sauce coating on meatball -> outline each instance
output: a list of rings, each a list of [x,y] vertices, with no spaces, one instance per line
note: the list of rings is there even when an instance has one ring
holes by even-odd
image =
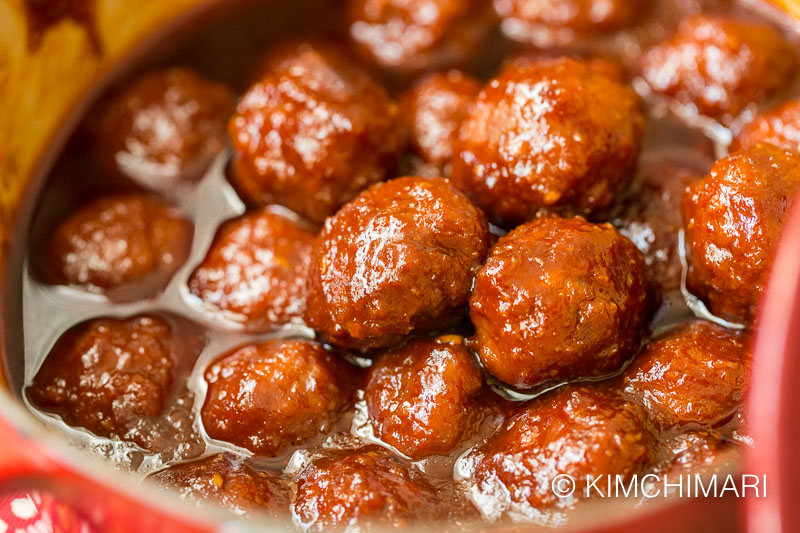
[[[45,269],[49,282],[71,285],[95,291],[104,291],[113,297],[114,293],[126,300],[124,293],[134,288],[138,289],[138,295],[151,294],[162,288],[188,255],[193,231],[192,226],[176,209],[148,196],[137,194],[118,194],[98,199],[73,212],[55,228],[45,255]]]
[[[784,88],[795,70],[797,59],[795,50],[775,28],[765,24],[723,15],[701,15],[684,20],[673,35],[645,52],[640,61],[640,72],[652,91],[674,98],[681,103],[694,105],[701,114],[727,122],[751,104],[757,104]]]
[[[355,526],[367,522],[374,524],[400,527],[432,518],[441,504],[435,487],[420,474],[402,463],[386,450],[376,446],[368,446],[360,449],[334,452],[315,460],[301,471],[296,478],[293,506],[294,516],[304,530],[319,531]]]
[[[202,411],[202,422],[210,437],[235,444],[259,455],[276,456],[290,446],[301,444],[311,437],[328,431],[351,402],[355,376],[348,364],[320,345],[312,341],[275,339],[258,344],[250,344],[233,350],[213,363],[205,372],[208,391]]]
[[[654,421],[664,427],[681,424],[695,424],[714,426],[731,418],[745,396],[750,370],[750,356],[746,336],[707,322],[695,321],[681,326],[662,337],[649,343],[626,371],[624,377],[624,390],[633,398],[647,406]]]
[[[243,96],[229,125],[229,133],[235,153],[233,182],[249,201],[259,204],[279,203],[314,222],[320,223],[370,184],[383,180],[395,165],[404,140],[399,124],[397,105],[391,101],[385,90],[335,48],[306,43],[281,48],[274,53],[262,78]]]
[[[225,128],[235,106],[231,92],[223,85],[207,80],[190,70],[182,68],[173,68],[149,73],[136,79],[108,100],[98,112],[99,118],[93,132],[96,142],[96,153],[108,168],[153,189],[167,189],[180,181],[198,178],[225,144]]]
[[[286,514],[280,510],[288,505],[288,493],[281,483],[279,474],[255,470],[234,457],[224,454],[216,454],[200,460],[176,465],[151,475],[149,478],[163,486],[176,489],[182,498],[200,504],[211,501],[238,514],[244,514],[250,511],[266,512],[272,514]]]
[[[732,154],[718,161],[707,176],[691,185],[684,196],[682,208],[685,226],[689,265],[688,284],[690,290],[705,301],[712,313],[727,320],[748,324],[754,320],[761,295],[766,285],[771,263],[780,234],[800,187],[800,155],[765,143]]]
[[[445,72],[432,74],[423,78],[402,96],[400,100],[402,118],[409,133],[409,139],[413,153],[431,168],[426,174],[432,177],[446,175],[453,152],[453,146],[461,124],[466,116],[469,105],[480,90],[480,85],[477,79],[456,70],[452,70]]]
[[[592,224],[580,218],[567,219],[544,217],[519,227],[498,241],[477,278],[470,302],[470,316],[475,327],[475,334],[471,341],[488,372],[505,383],[521,389],[535,389],[574,379],[606,376],[616,371],[637,352],[647,320],[646,274],[642,253],[609,224]]]
[[[529,220],[542,210],[562,209],[577,213],[588,213],[607,206],[628,183],[639,152],[644,124],[637,95],[586,62],[568,58],[531,63],[518,69],[509,69],[495,79],[478,95],[461,127],[455,147],[451,179],[498,223],[512,226]]]
[[[644,409],[603,389],[579,386],[569,386],[549,393],[526,404],[512,417],[484,444],[477,448],[474,476],[474,491],[496,501],[496,509],[513,507],[524,511],[571,507],[586,495],[580,483],[588,477],[620,476],[625,480],[642,471],[655,457],[655,437],[648,428]],[[552,481],[563,473],[579,481],[573,497],[558,498],[552,488]]]
[[[762,141],[784,149],[800,152],[800,100],[791,100],[770,110],[761,113],[744,125],[730,146],[730,151],[734,152],[743,149],[751,148]]]
[[[264,209],[227,222],[220,228],[206,257],[193,273],[188,282],[189,291],[211,310],[243,324],[250,331],[268,331],[274,327],[302,318],[305,307],[306,287],[312,245],[315,234],[304,226],[280,214]]]
[[[389,346],[400,342],[411,332],[442,327],[442,322],[456,308],[467,303],[475,275],[488,250],[489,232],[485,216],[446,180],[405,177],[373,186],[327,221],[315,243],[312,255],[306,322],[331,342],[341,347],[364,350]]]
[[[481,42],[493,25],[489,4],[486,0],[348,0],[347,9],[351,38],[362,55],[372,62],[384,68],[403,73],[411,73],[432,68],[453,66],[465,61],[478,50]]]
[[[375,435],[407,456],[415,459],[435,454],[445,454],[456,448],[475,426],[481,416],[477,400],[483,384],[483,377],[473,357],[458,336],[449,336],[439,340],[415,340],[406,345],[383,354],[369,370],[365,392],[365,399]]]

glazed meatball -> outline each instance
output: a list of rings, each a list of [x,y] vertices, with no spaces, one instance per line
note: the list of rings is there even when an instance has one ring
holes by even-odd
[[[137,431],[141,419],[152,419],[164,413],[176,373],[177,355],[170,325],[158,317],[142,316],[124,320],[96,319],[76,326],[61,337],[45,360],[25,393],[33,405],[42,410],[60,415],[67,424],[85,428],[98,436],[128,438],[145,448],[152,449],[154,444],[145,435]]]
[[[188,282],[189,291],[208,308],[244,325],[249,331],[267,331],[276,326],[302,319],[305,306],[306,281],[310,264],[311,248],[315,234],[303,225],[275,212],[264,209],[225,223],[220,229],[207,256],[194,272]]]
[[[363,525],[368,522],[396,527],[401,527],[415,521],[420,522],[440,516],[437,510],[441,504],[435,487],[420,474],[401,463],[386,450],[376,446],[369,446],[361,449],[333,452],[315,460],[297,474],[293,512],[302,530],[322,531]]]
[[[705,429],[691,429],[667,440],[666,444],[668,459],[665,465],[657,470],[662,474],[676,482],[678,475],[709,473],[723,469],[732,468],[736,465],[738,448],[736,444],[723,440],[717,435]]]
[[[263,456],[277,456],[288,447],[301,444],[311,437],[327,431],[350,404],[355,377],[349,365],[314,341],[274,339],[258,344],[250,344],[233,350],[216,361],[204,372],[208,390],[202,413],[204,427],[211,438],[229,442]]]
[[[306,322],[332,343],[344,348],[365,350],[395,345],[413,331],[437,329],[457,307],[467,303],[474,277],[487,252],[489,237],[488,225],[483,214],[446,180],[405,177],[373,186],[327,221],[313,247]]]
[[[91,290],[121,293],[135,285],[140,295],[154,293],[163,286],[188,256],[193,231],[190,223],[175,209],[147,196],[136,194],[119,194],[98,199],[73,212],[54,229],[45,253],[45,268],[49,282],[76,286]]]
[[[493,25],[488,0],[348,0],[347,9],[350,27],[350,35],[357,48],[367,59],[381,67],[404,73],[411,73],[431,68],[451,66],[465,61],[477,51],[481,42]]]
[[[108,100],[98,112],[99,119],[94,128],[97,154],[112,170],[154,189],[169,188],[181,180],[198,178],[225,145],[225,126],[233,111],[234,103],[232,94],[225,86],[209,81],[188,69],[175,68],[147,74],[135,80]]]
[[[638,155],[644,125],[638,97],[632,90],[611,79],[588,63],[569,58],[533,63],[520,69],[509,69],[488,84],[474,102],[461,128],[455,145],[451,180],[500,224],[515,225],[529,220],[543,210],[563,209],[574,212],[587,213],[609,205],[616,195],[627,185]]]
[[[279,474],[257,471],[229,455],[217,454],[197,461],[179,464],[153,474],[149,478],[163,486],[177,490],[182,498],[200,504],[211,501],[239,514],[244,514],[249,511],[268,512],[277,515],[282,507],[288,507],[288,498],[285,489],[281,486]]]
[[[685,20],[674,35],[649,49],[640,59],[640,73],[652,91],[674,98],[681,103],[694,105],[701,114],[727,122],[751,104],[758,103],[785,87],[795,69],[796,55],[792,46],[772,26],[725,16],[707,16],[703,15]]]
[[[621,200],[612,221],[622,234],[631,240],[644,255],[649,280],[653,283],[657,292],[661,295],[681,289],[682,268],[679,246],[679,233],[683,226],[681,211],[681,202],[686,186],[700,179],[710,166],[704,158],[698,157],[695,162],[686,152],[673,156],[658,155],[642,159],[631,186]]]
[[[505,35],[514,40],[528,42],[543,48],[566,45],[600,35],[607,34],[634,24],[646,9],[649,2],[625,0],[494,0],[495,10],[502,20],[501,26]]]
[[[586,477],[621,476],[624,480],[643,470],[655,457],[655,438],[647,427],[645,409],[607,391],[589,387],[569,386],[540,397],[525,405],[482,445],[475,451],[473,479],[476,491],[485,497],[477,501],[489,502],[495,509],[513,507],[527,509],[566,508],[585,496],[585,484],[581,483]],[[551,485],[555,477],[563,474],[572,476],[578,484],[573,497],[560,499],[554,494]]]
[[[435,454],[443,455],[453,450],[474,427],[479,417],[478,395],[482,388],[483,377],[475,361],[458,336],[447,336],[431,340],[420,339],[382,355],[370,369],[365,390],[365,399],[375,435],[407,456],[415,459]]]
[[[397,105],[390,100],[384,89],[335,49],[320,45],[302,44],[281,48],[268,62],[267,72],[242,98],[229,125],[229,132],[235,153],[233,182],[249,201],[260,204],[276,203],[284,205],[312,221],[320,223],[370,184],[383,180],[394,167],[403,142]]]
[[[442,73],[434,73],[417,82],[400,100],[401,115],[409,132],[410,145],[415,155],[432,168],[427,174],[433,177],[447,174],[447,168],[452,158],[454,142],[458,134],[459,128],[467,113],[468,106],[480,90],[479,81],[457,70]]]
[[[616,371],[636,353],[647,321],[646,277],[644,260],[640,251],[609,224],[592,224],[580,218],[567,219],[543,217],[517,228],[498,241],[477,278],[470,302],[470,316],[475,327],[475,334],[471,341],[488,372],[505,383],[520,389],[537,389],[573,379],[601,377]]]
[[[800,100],[791,100],[773,109],[758,115],[751,121],[743,126],[740,132],[734,139],[730,148],[730,152],[751,148],[761,142],[769,143],[784,149],[800,152]]]
[[[745,394],[750,370],[750,356],[746,338],[740,334],[707,322],[694,321],[684,325],[662,337],[649,343],[626,371],[624,378],[625,392],[649,408],[653,419],[662,427],[680,424],[696,424],[713,426],[730,419],[740,404]]]
[[[771,262],[783,225],[787,218],[794,199],[800,188],[800,155],[768,144],[758,144],[752,148],[734,153],[716,163],[707,177],[691,185],[683,199],[682,208],[685,226],[689,265],[688,284],[690,290],[705,301],[712,313],[725,319],[748,324],[754,320],[759,300],[767,282]]]

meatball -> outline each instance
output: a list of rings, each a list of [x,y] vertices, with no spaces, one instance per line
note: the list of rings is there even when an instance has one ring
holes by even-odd
[[[691,291],[705,301],[712,313],[727,320],[750,324],[754,319],[761,295],[766,285],[772,259],[784,223],[788,217],[793,201],[800,188],[800,155],[765,143],[735,153],[717,162],[705,178],[689,186],[682,203],[689,263],[688,284]]]
[[[251,344],[232,350],[213,363],[205,372],[208,390],[202,413],[204,427],[211,438],[229,442],[263,456],[277,456],[289,446],[301,444],[309,438],[327,431],[350,404],[355,377],[348,364],[315,342],[304,340],[273,339],[259,344]]]
[[[99,118],[93,130],[98,157],[112,170],[154,189],[170,188],[180,181],[198,178],[205,171],[211,160],[225,146],[225,126],[234,109],[233,95],[226,87],[205,79],[188,69],[173,68],[146,74],[138,78],[111,97],[98,112]]]
[[[647,50],[640,60],[640,73],[652,91],[674,98],[681,103],[694,105],[701,114],[727,122],[751,104],[761,102],[786,86],[796,66],[796,55],[792,46],[772,26],[752,21],[747,21],[727,16],[702,15],[685,20],[673,36]]]
[[[693,162],[686,152],[671,156],[660,155],[643,159],[631,186],[620,201],[612,220],[621,233],[632,241],[644,255],[649,280],[655,285],[655,289],[660,295],[681,289],[682,267],[679,246],[679,233],[683,226],[681,211],[681,201],[686,187],[699,179],[709,169],[704,158],[699,158]]]
[[[407,456],[416,459],[435,454],[443,455],[453,450],[475,426],[479,418],[478,395],[482,388],[483,377],[472,356],[458,336],[447,336],[432,340],[420,339],[382,355],[370,369],[365,390],[365,399],[375,435]]]
[[[495,79],[478,95],[461,127],[455,146],[451,180],[500,224],[515,225],[529,220],[543,210],[561,209],[584,214],[608,206],[617,194],[627,185],[638,155],[644,123],[638,98],[632,90],[611,79],[589,63],[568,58],[533,63],[518,69],[509,69]]]
[[[258,204],[279,203],[312,221],[320,223],[370,184],[384,179],[393,168],[403,144],[397,105],[391,101],[385,90],[335,49],[318,45],[302,44],[281,48],[268,62],[267,72],[242,98],[229,125],[229,132],[235,153],[233,182],[247,199]]]
[[[217,454],[200,460],[176,465],[151,475],[150,479],[165,487],[176,489],[183,498],[201,504],[207,501],[211,501],[239,514],[244,514],[249,511],[268,512],[279,514],[281,508],[288,507],[288,493],[281,485],[279,474],[257,471],[228,455]]]
[[[528,42],[543,48],[567,45],[572,43],[612,32],[634,24],[647,8],[648,2],[625,0],[494,0],[495,10],[502,20],[501,25],[504,34],[514,40]]]
[[[740,334],[707,322],[695,321],[681,326],[662,337],[649,343],[626,371],[624,378],[624,389],[631,397],[647,406],[654,421],[665,427],[680,424],[696,424],[713,426],[730,419],[738,408],[745,394],[750,370],[750,355],[746,338]]]
[[[570,507],[577,500],[586,497],[583,479],[620,476],[626,480],[644,469],[655,457],[655,438],[648,428],[644,409],[605,390],[580,386],[568,386],[535,399],[524,406],[482,445],[475,450],[473,479],[476,491],[490,501],[496,509],[513,505],[538,509]],[[558,475],[572,476],[578,484],[573,497],[560,499],[554,494],[551,484]],[[494,501],[500,497],[511,501]]]
[[[457,307],[467,303],[475,274],[487,253],[489,237],[488,224],[483,214],[446,180],[405,177],[373,186],[327,221],[313,248],[306,319],[307,323],[332,343],[345,348],[365,350],[397,344],[413,331],[436,329]]]
[[[159,317],[141,316],[125,320],[109,319],[96,319],[76,326],[62,336],[47,357],[26,391],[26,395],[33,405],[42,410],[60,415],[67,424],[84,428],[101,437],[130,438],[144,448],[151,449],[153,445],[144,434],[135,431],[141,419],[153,419],[165,411],[176,373],[177,356],[170,325]]]
[[[766,142],[787,150],[800,151],[800,100],[791,100],[773,109],[758,115],[751,121],[743,126],[740,132],[734,139],[730,148],[730,152],[751,148],[760,142]]]
[[[567,219],[543,217],[517,228],[498,241],[477,278],[470,302],[470,316],[475,327],[475,336],[470,340],[488,372],[502,381],[519,389],[538,389],[569,380],[604,376],[616,371],[637,352],[647,319],[646,277],[644,260],[640,251],[609,224],[592,224],[580,218]]]
[[[458,130],[467,113],[468,106],[480,90],[479,81],[457,70],[442,73],[434,73],[422,79],[403,95],[400,101],[401,115],[410,134],[409,139],[414,154],[433,169],[428,173],[434,176],[445,175],[453,154],[453,144],[458,134]]]
[[[208,254],[189,279],[188,286],[191,293],[202,301],[206,307],[244,325],[250,331],[267,331],[276,326],[302,319],[306,296],[306,281],[310,264],[311,248],[315,234],[304,226],[275,212],[264,209],[225,223],[220,229]]]
[[[370,61],[384,68],[403,73],[411,73],[437,67],[446,67],[463,62],[475,53],[493,25],[489,4],[486,0],[348,0],[347,8],[351,37],[360,53]]]
[[[127,292],[135,285],[139,295],[153,293],[164,285],[188,256],[193,232],[192,225],[175,209],[147,196],[136,194],[116,194],[93,201],[71,214],[54,229],[45,253],[45,269],[49,282],[76,286],[95,291],[107,291],[112,296]]]
[[[360,449],[334,452],[317,459],[300,471],[295,482],[293,512],[302,530],[322,531],[363,525],[367,522],[399,527],[415,521],[422,522],[441,516],[439,509],[441,503],[435,487],[420,474],[397,460],[385,449],[375,446],[370,446]]]
[[[668,460],[658,471],[673,482],[679,481],[678,476],[688,474],[692,475],[708,473],[735,467],[739,448],[736,444],[723,440],[715,434],[705,429],[690,429],[668,440],[665,444],[668,455]]]

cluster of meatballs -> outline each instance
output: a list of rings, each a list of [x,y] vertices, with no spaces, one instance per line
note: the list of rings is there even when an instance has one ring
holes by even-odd
[[[170,459],[183,461],[150,476],[191,499],[210,499],[238,512],[259,511],[292,518],[303,531],[377,523],[400,526],[422,520],[493,518],[510,509],[533,515],[572,508],[580,497],[558,498],[549,485],[558,474],[629,477],[642,472],[696,471],[719,464],[739,444],[731,427],[739,422],[750,371],[749,341],[778,240],[800,185],[800,102],[791,100],[767,110],[794,78],[797,51],[777,29],[763,22],[723,12],[690,16],[631,64],[580,52],[558,54],[551,47],[579,46],[645,23],[651,3],[622,0],[411,0],[351,0],[348,7],[350,48],[321,41],[282,43],[261,62],[257,79],[237,101],[226,87],[181,67],[145,74],[108,98],[91,124],[97,158],[107,171],[137,184],[142,191],[104,196],[77,208],[55,227],[41,262],[44,282],[104,294],[112,301],[148,298],[163,289],[190,254],[193,223],[160,193],[196,182],[228,141],[232,151],[229,180],[249,210],[219,227],[212,245],[186,282],[187,305],[206,313],[212,323],[265,337],[222,353],[202,371],[206,391],[197,415],[204,439],[227,446],[230,452],[204,456],[183,439]],[[185,404],[186,375],[203,347],[184,342],[200,326],[155,312],[143,316],[94,319],[64,333],[24,392],[32,405],[99,436],[127,441],[155,454],[165,450],[157,431],[194,432],[193,424],[168,424],[175,409]],[[762,110],[736,132],[729,155],[714,162],[704,137],[690,143],[664,132],[666,121],[652,122],[630,76],[644,82],[650,95],[729,126],[746,111]],[[475,55],[498,21],[505,36],[535,50],[510,57],[488,81],[453,68]],[[717,317],[743,326],[739,330],[688,317],[652,335],[653,315],[683,285]],[[372,438],[329,447],[318,438],[344,431],[358,404],[363,405]],[[459,479],[427,475],[419,460],[464,455]],[[398,96],[389,94],[369,69],[412,81]],[[268,334],[297,323],[313,329],[315,338],[277,338]],[[286,459],[298,449],[306,453],[284,470],[260,467],[259,458]],[[527,395],[527,402],[500,398],[503,389]]]

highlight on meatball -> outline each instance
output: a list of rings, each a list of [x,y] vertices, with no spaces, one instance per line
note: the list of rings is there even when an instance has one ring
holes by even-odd
[[[494,7],[501,20],[501,27],[505,35],[514,40],[530,43],[542,48],[566,45],[611,33],[634,25],[647,9],[648,2],[625,0],[494,0]]]
[[[470,316],[476,329],[471,343],[489,374],[518,389],[536,390],[574,379],[603,377],[616,372],[637,352],[648,321],[646,274],[643,255],[632,243],[609,224],[594,224],[577,217],[572,219],[543,217],[517,228],[498,241],[477,278],[470,302]]]
[[[405,465],[384,448],[373,446],[367,446],[356,450],[333,451],[316,459],[298,473],[294,482],[295,487],[292,508],[296,521],[304,531],[324,531],[367,523],[377,526],[383,525],[397,528],[417,522],[422,523],[441,517],[441,500],[435,486],[413,468]]]
[[[202,505],[209,501],[241,515],[251,512],[269,513],[275,515],[289,513],[281,510],[288,506],[288,492],[281,482],[280,473],[258,471],[245,464],[241,460],[226,454],[216,454],[199,460],[175,465],[150,475],[149,478],[164,487],[176,490],[183,499]]]
[[[475,275],[486,255],[489,243],[489,229],[484,214],[446,180],[405,177],[372,186],[327,221],[313,248],[305,322],[330,342],[343,348],[365,350],[391,346],[400,342],[411,333],[442,328],[458,308],[467,303]]]
[[[164,286],[189,255],[193,231],[192,225],[178,210],[146,195],[136,194],[116,194],[95,200],[74,211],[54,229],[45,252],[44,267],[47,281],[56,284],[70,285],[96,292],[103,292],[128,300],[126,293],[138,288],[137,295],[151,295]]]
[[[527,221],[546,209],[586,214],[609,205],[628,183],[638,156],[644,124],[637,95],[588,62],[567,58],[532,63],[517,69],[509,68],[496,78],[478,95],[461,127],[455,146],[451,179],[499,224],[513,226]]]
[[[640,61],[640,73],[653,92],[673,98],[681,103],[693,105],[699,113],[728,123],[751,104],[758,104],[787,87],[790,77],[796,71],[797,55],[794,49],[775,28],[763,23],[722,15],[699,15],[683,21],[674,34],[646,51]]]
[[[436,68],[455,66],[465,62],[478,52],[482,42],[494,25],[488,0],[348,0],[346,4],[350,37],[358,50],[366,59],[380,67],[405,74]]]
[[[730,147],[730,152],[751,148],[762,141],[787,150],[800,151],[800,100],[791,100],[772,109],[756,115],[751,121],[745,124],[734,139]]]
[[[250,344],[237,348],[222,356],[204,372],[208,390],[201,414],[204,427],[210,437],[247,449],[258,455],[277,456],[292,446],[300,445],[312,437],[327,432],[352,403],[355,373],[346,362],[316,342],[306,340],[275,339],[256,344]]]
[[[168,189],[181,181],[192,180],[201,176],[212,160],[225,146],[225,127],[234,109],[234,100],[229,88],[209,80],[186,68],[172,68],[148,73],[135,79],[108,99],[97,112],[98,119],[93,129],[96,153],[109,169],[152,189]]]
[[[648,343],[624,374],[624,391],[634,399],[647,407],[653,419],[662,427],[686,424],[700,425],[712,427],[728,421],[732,418],[746,394],[750,370],[750,353],[746,336],[708,322],[694,321],[678,327],[665,335]]]
[[[800,155],[765,143],[735,153],[718,161],[705,178],[691,185],[684,196],[682,208],[685,225],[687,251],[689,266],[688,289],[704,301],[712,313],[727,320],[748,325],[754,321],[762,293],[766,285],[774,253],[783,227],[800,187]]]
[[[381,355],[368,371],[365,399],[373,430],[376,436],[413,460],[435,454],[445,455],[457,447],[476,427],[481,415],[478,397],[483,385],[483,376],[472,355],[463,344],[463,338],[456,336],[444,336],[437,339],[419,339]]]
[[[586,497],[584,479],[620,476],[626,483],[632,476],[641,473],[655,458],[656,438],[648,428],[645,410],[637,404],[629,402],[604,389],[581,386],[568,386],[546,394],[527,403],[483,444],[473,451],[471,479],[473,493],[481,497],[472,500],[491,507],[484,512],[496,513],[511,510],[531,515],[538,511],[552,509],[568,509]],[[560,498],[553,492],[552,483],[559,475],[567,475],[579,482],[573,495]]]
[[[419,80],[414,86],[404,93],[400,100],[401,116],[409,133],[409,142],[414,155],[421,160],[419,166],[429,169],[426,174],[434,177],[448,174],[453,152],[453,145],[457,137],[460,126],[467,114],[468,107],[481,88],[478,80],[458,70],[451,70],[446,72],[433,73]]]
[[[194,271],[188,282],[189,291],[209,310],[241,324],[249,331],[266,331],[287,323],[301,321],[305,309],[306,285],[310,263],[311,249],[315,233],[300,223],[268,209],[262,209],[227,222],[220,228],[205,259]]]
[[[236,112],[229,124],[229,134],[235,152],[233,182],[248,201],[261,205],[273,203],[284,205],[309,220],[320,223],[370,184],[383,180],[395,166],[404,142],[396,104],[390,99],[385,90],[331,45],[303,43],[298,45],[287,45],[274,52],[260,80],[251,87],[239,102]]]

